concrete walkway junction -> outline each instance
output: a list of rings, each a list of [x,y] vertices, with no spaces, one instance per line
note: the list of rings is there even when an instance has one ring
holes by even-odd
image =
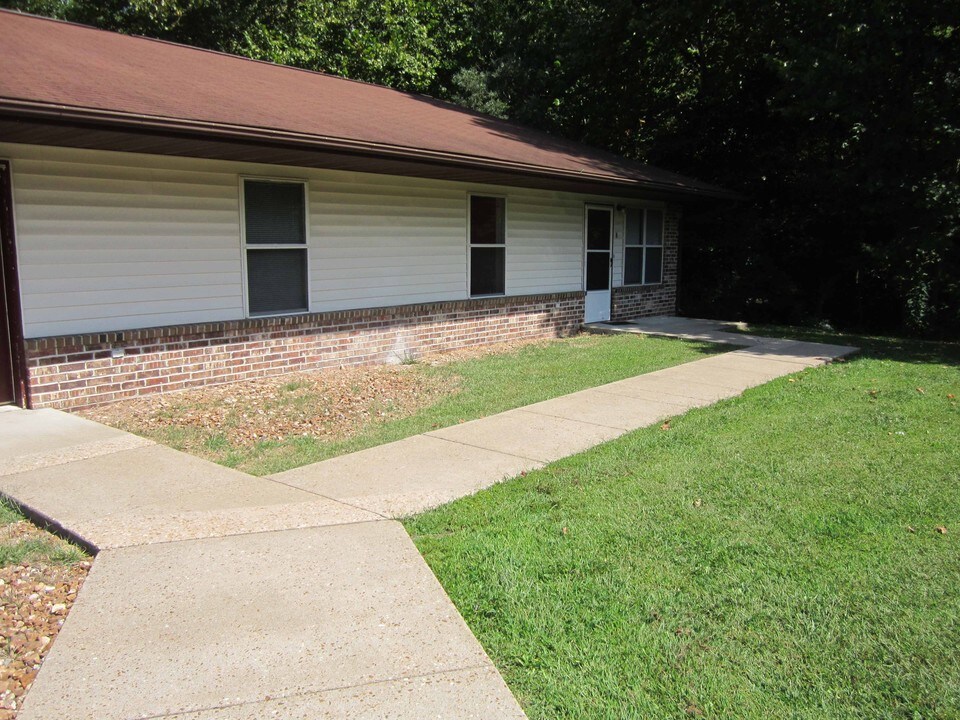
[[[66,413],[50,410],[0,412],[0,493],[98,552],[94,565],[24,704],[19,720],[169,718],[180,720],[324,719],[329,718],[479,719],[524,718],[523,711],[396,519],[426,510],[687,410],[737,395],[747,388],[849,354],[854,348],[730,334],[715,322],[657,318],[628,325],[594,325],[594,332],[643,332],[739,344],[743,348],[263,478],[249,476]]]

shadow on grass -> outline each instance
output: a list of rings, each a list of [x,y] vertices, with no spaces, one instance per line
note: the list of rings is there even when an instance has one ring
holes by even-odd
[[[712,342],[708,340],[681,340],[679,341],[690,346],[697,352],[705,356],[712,356],[726,353],[741,349],[740,346],[724,343]]]
[[[925,364],[947,364],[960,366],[960,342],[942,342],[914,339],[851,334],[814,328],[773,325],[752,325],[746,330],[731,328],[730,332],[742,332],[755,335],[784,338],[831,344],[853,345],[860,348],[860,353],[856,356],[910,363]]]

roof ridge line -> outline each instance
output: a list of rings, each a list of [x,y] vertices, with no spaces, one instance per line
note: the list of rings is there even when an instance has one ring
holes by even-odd
[[[396,88],[381,84],[338,75],[330,72],[315,70],[294,65],[288,65],[258,58],[250,57],[229,52],[146,35],[134,34],[102,28],[67,19],[50,17],[22,11],[16,9],[0,7],[0,13],[25,17],[74,27],[78,29],[156,43],[183,49],[211,54],[242,61],[250,62],[277,68],[292,70],[355,84],[389,91],[444,104],[461,111],[515,125],[529,130],[529,128],[513,121],[502,119],[425,93]]]
[[[524,124],[513,119],[499,117],[465,106],[421,92],[396,88],[376,83],[338,75],[328,72],[279,63],[258,58],[254,58],[224,51],[191,45],[181,42],[144,35],[126,33],[97,27],[70,20],[39,15],[8,8],[0,8],[0,13],[26,17],[74,27],[78,29],[156,43],[182,49],[206,53],[236,60],[255,63],[285,70],[291,70],[371,88],[378,89],[440,104],[452,110],[510,126],[526,132],[534,132],[542,134],[555,141],[586,148],[592,151],[608,155],[613,159],[626,160],[649,167],[656,167],[649,163],[620,155],[613,151]]]

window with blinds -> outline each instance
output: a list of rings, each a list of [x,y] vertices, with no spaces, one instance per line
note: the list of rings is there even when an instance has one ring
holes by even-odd
[[[305,183],[243,179],[244,223],[248,302],[249,315],[266,315],[308,311],[306,218]]]

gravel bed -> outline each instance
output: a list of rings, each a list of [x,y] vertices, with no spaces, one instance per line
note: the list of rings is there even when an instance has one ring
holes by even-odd
[[[50,649],[92,565],[88,559],[64,565],[38,560],[28,560],[0,568],[0,674],[0,720],[13,720],[46,655]],[[39,542],[50,548],[65,543],[24,520],[0,528],[0,541],[6,543]]]

